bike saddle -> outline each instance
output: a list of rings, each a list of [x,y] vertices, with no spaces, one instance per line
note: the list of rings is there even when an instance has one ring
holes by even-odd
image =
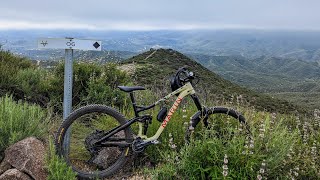
[[[130,92],[138,90],[145,90],[145,88],[141,86],[118,86],[119,89],[125,92]]]

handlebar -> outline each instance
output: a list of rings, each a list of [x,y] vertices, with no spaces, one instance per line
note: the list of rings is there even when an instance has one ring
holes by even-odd
[[[174,77],[173,75],[170,79],[170,82],[172,91],[174,91],[181,87],[187,83],[189,82],[193,85],[199,83],[199,78],[196,77],[193,72],[189,71],[184,67],[181,68],[179,68],[176,73]],[[191,82],[195,79],[198,79],[198,81],[195,83]]]
[[[176,73],[176,75],[179,79],[179,80],[183,82],[183,83],[190,82],[192,83],[192,80],[196,79],[195,78],[195,76],[193,72],[188,70],[186,69],[188,68],[182,67],[178,69]],[[184,78],[180,76],[183,72],[184,77],[185,76]]]

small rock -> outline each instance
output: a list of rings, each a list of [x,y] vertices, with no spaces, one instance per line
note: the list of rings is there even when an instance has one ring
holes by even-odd
[[[99,166],[104,168],[108,168],[109,166],[117,160],[117,158],[121,152],[119,151],[117,147],[111,147],[109,148],[104,148],[101,150],[93,161],[93,163],[94,163]],[[111,164],[109,164],[110,162]]]
[[[10,169],[8,170],[0,176],[0,180],[32,180],[29,176],[16,169]]]
[[[98,154],[92,162],[99,166],[104,168],[108,168],[110,165],[109,163],[113,164],[117,159],[118,157],[121,153],[117,147],[109,147],[105,148],[102,148],[99,152]],[[126,137],[123,131],[121,131],[117,133],[112,137],[122,138]]]

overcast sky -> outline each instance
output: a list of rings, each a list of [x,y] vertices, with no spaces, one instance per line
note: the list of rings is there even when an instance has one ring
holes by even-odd
[[[244,28],[267,29],[288,29],[311,30],[320,30],[320,0],[112,0],[114,1],[106,0],[5,0],[0,3],[0,29],[30,29],[34,28],[53,29],[75,29],[120,30],[146,30],[169,29],[203,29]]]

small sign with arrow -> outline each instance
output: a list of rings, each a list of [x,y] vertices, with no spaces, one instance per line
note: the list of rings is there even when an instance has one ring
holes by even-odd
[[[71,49],[88,50],[101,51],[102,43],[101,41],[85,39],[64,38],[41,38],[39,39],[38,40],[38,48],[53,49]]]

